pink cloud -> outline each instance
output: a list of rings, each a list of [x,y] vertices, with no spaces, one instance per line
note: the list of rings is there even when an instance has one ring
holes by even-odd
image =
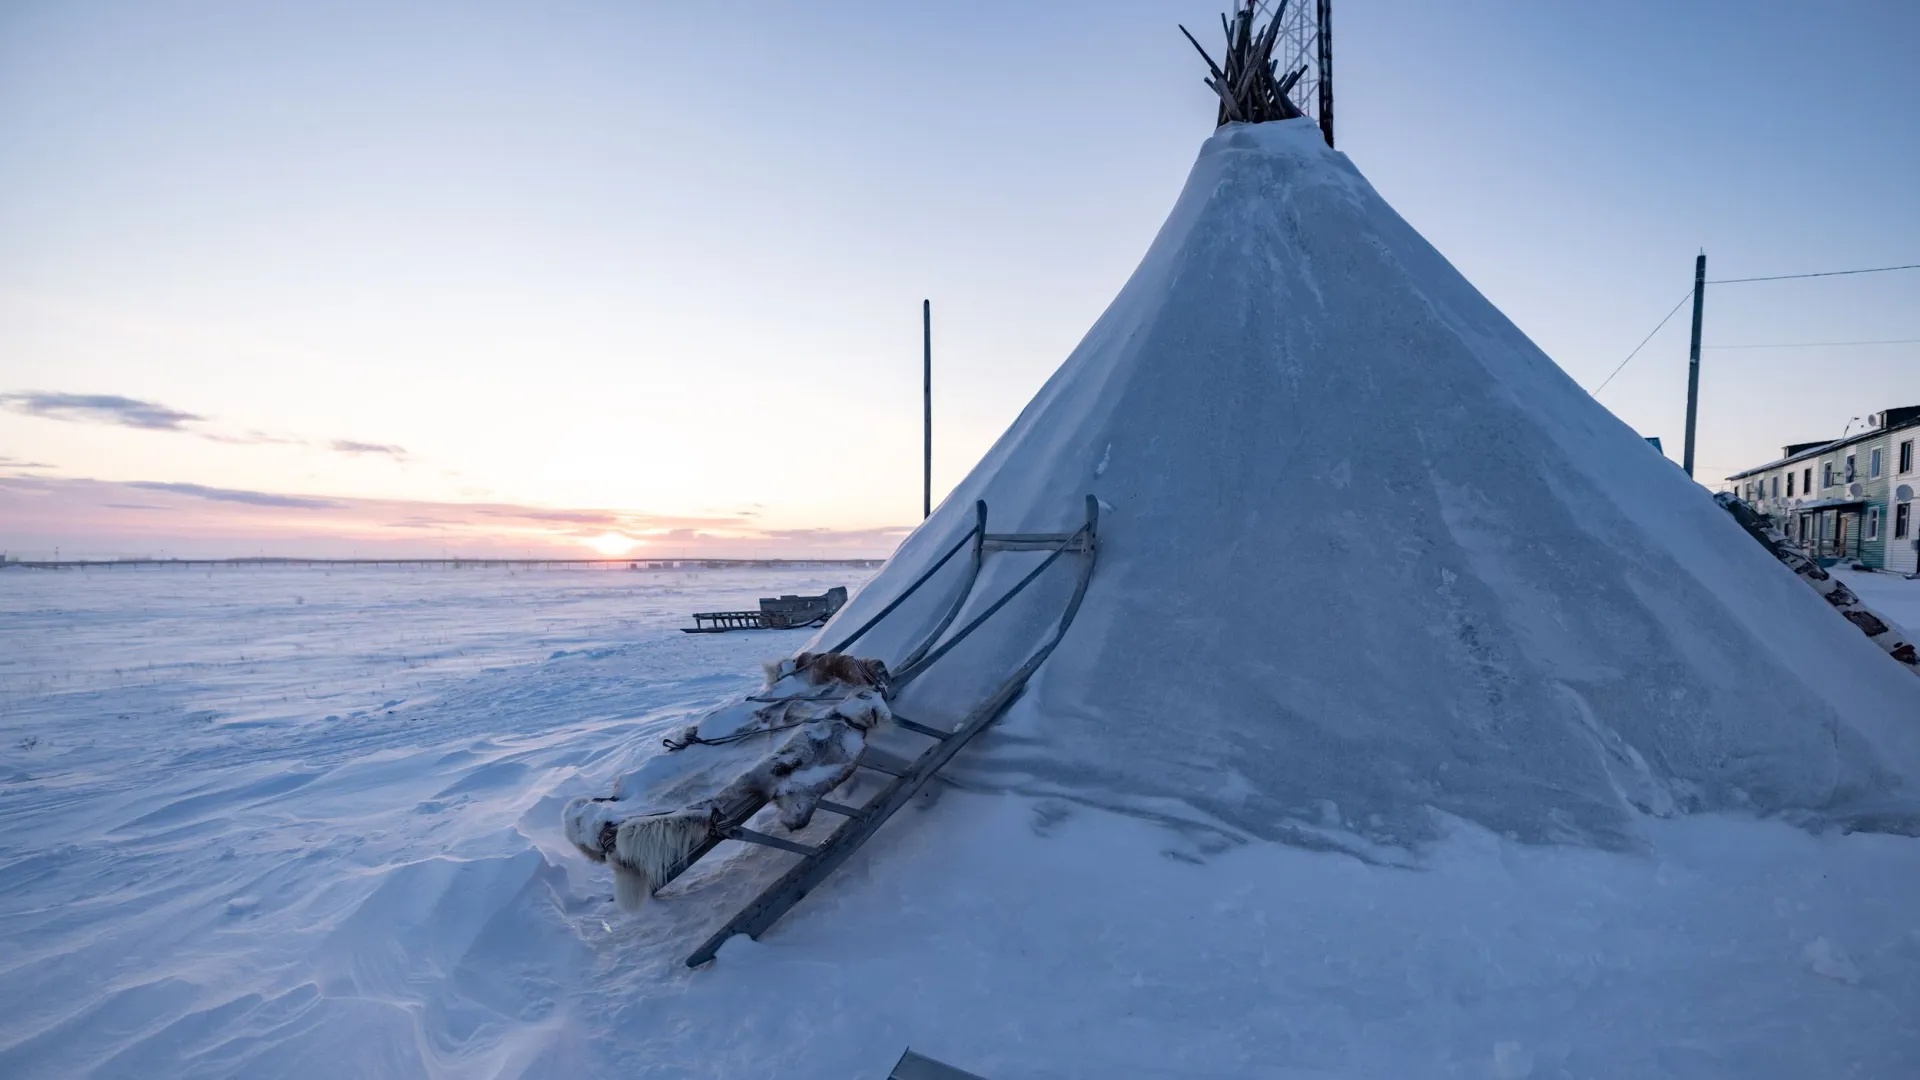
[[[768,529],[743,512],[688,517],[599,508],[553,508],[500,503],[467,503],[366,499],[238,490],[183,483],[127,482],[16,476],[0,478],[0,548],[12,557],[41,558],[54,554],[75,558],[288,556],[293,557],[591,557],[599,554],[590,542],[611,533],[637,542],[627,557],[884,557],[909,530],[893,526],[857,529]]]

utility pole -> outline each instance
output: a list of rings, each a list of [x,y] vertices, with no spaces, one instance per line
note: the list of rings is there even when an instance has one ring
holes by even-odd
[[[1690,478],[1694,477],[1697,411],[1706,260],[1703,249],[1696,259],[1693,299],[1692,322],[1683,461],[1683,467]]]
[[[1331,0],[1317,0],[1316,9],[1317,35],[1317,48],[1319,123],[1326,142],[1330,148],[1334,147],[1334,120],[1331,27]]]
[[[923,300],[923,430],[924,434],[923,455],[923,520],[931,516],[931,478],[932,454],[931,353],[930,300]]]

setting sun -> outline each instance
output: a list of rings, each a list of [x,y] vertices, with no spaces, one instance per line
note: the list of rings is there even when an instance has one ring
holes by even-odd
[[[608,532],[588,539],[584,542],[603,555],[615,557],[625,555],[643,542],[614,531]]]

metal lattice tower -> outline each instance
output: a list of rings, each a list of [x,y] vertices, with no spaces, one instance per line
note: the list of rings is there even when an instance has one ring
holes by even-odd
[[[1329,145],[1333,145],[1333,96],[1330,8],[1331,0],[1255,0],[1257,16],[1269,19],[1276,8],[1281,9],[1281,27],[1273,53],[1277,71],[1285,73],[1304,66],[1307,70],[1288,96],[1296,106],[1319,123]]]

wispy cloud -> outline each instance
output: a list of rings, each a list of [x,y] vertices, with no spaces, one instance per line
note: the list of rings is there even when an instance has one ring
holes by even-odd
[[[0,456],[0,468],[31,470],[50,469],[56,467],[50,464],[30,461]]]
[[[332,500],[230,489],[214,488],[196,484],[136,481],[125,486],[146,490],[170,492],[213,501],[234,503],[265,507],[318,510],[343,508],[346,504]]]
[[[338,453],[354,455],[384,455],[397,460],[404,460],[409,456],[404,448],[396,445],[371,443],[348,440],[333,440],[329,448]]]
[[[205,417],[152,402],[118,395],[27,391],[0,394],[0,407],[26,415],[67,421],[101,423],[147,430],[170,431],[187,431],[186,424],[203,421]]]
[[[620,516],[607,512],[589,511],[544,510],[524,508],[483,508],[475,511],[481,515],[551,523],[602,526],[622,525],[623,520]]]
[[[761,534],[770,541],[809,546],[845,545],[849,543],[889,548],[896,546],[911,530],[911,526],[888,526],[859,529],[794,528],[764,530]]]
[[[353,456],[383,456],[402,463],[411,457],[402,446],[345,439],[318,441],[254,430],[235,433],[209,428],[209,417],[150,401],[113,394],[80,394],[40,391],[20,391],[0,394],[0,408],[26,415],[69,422],[105,424],[149,431],[178,433],[225,445],[276,445],[309,447]],[[0,458],[0,467],[25,468],[49,467]]]
[[[196,431],[190,433],[212,442],[233,445],[308,445],[305,440],[279,436],[257,431],[249,431],[238,435],[205,431]]]

